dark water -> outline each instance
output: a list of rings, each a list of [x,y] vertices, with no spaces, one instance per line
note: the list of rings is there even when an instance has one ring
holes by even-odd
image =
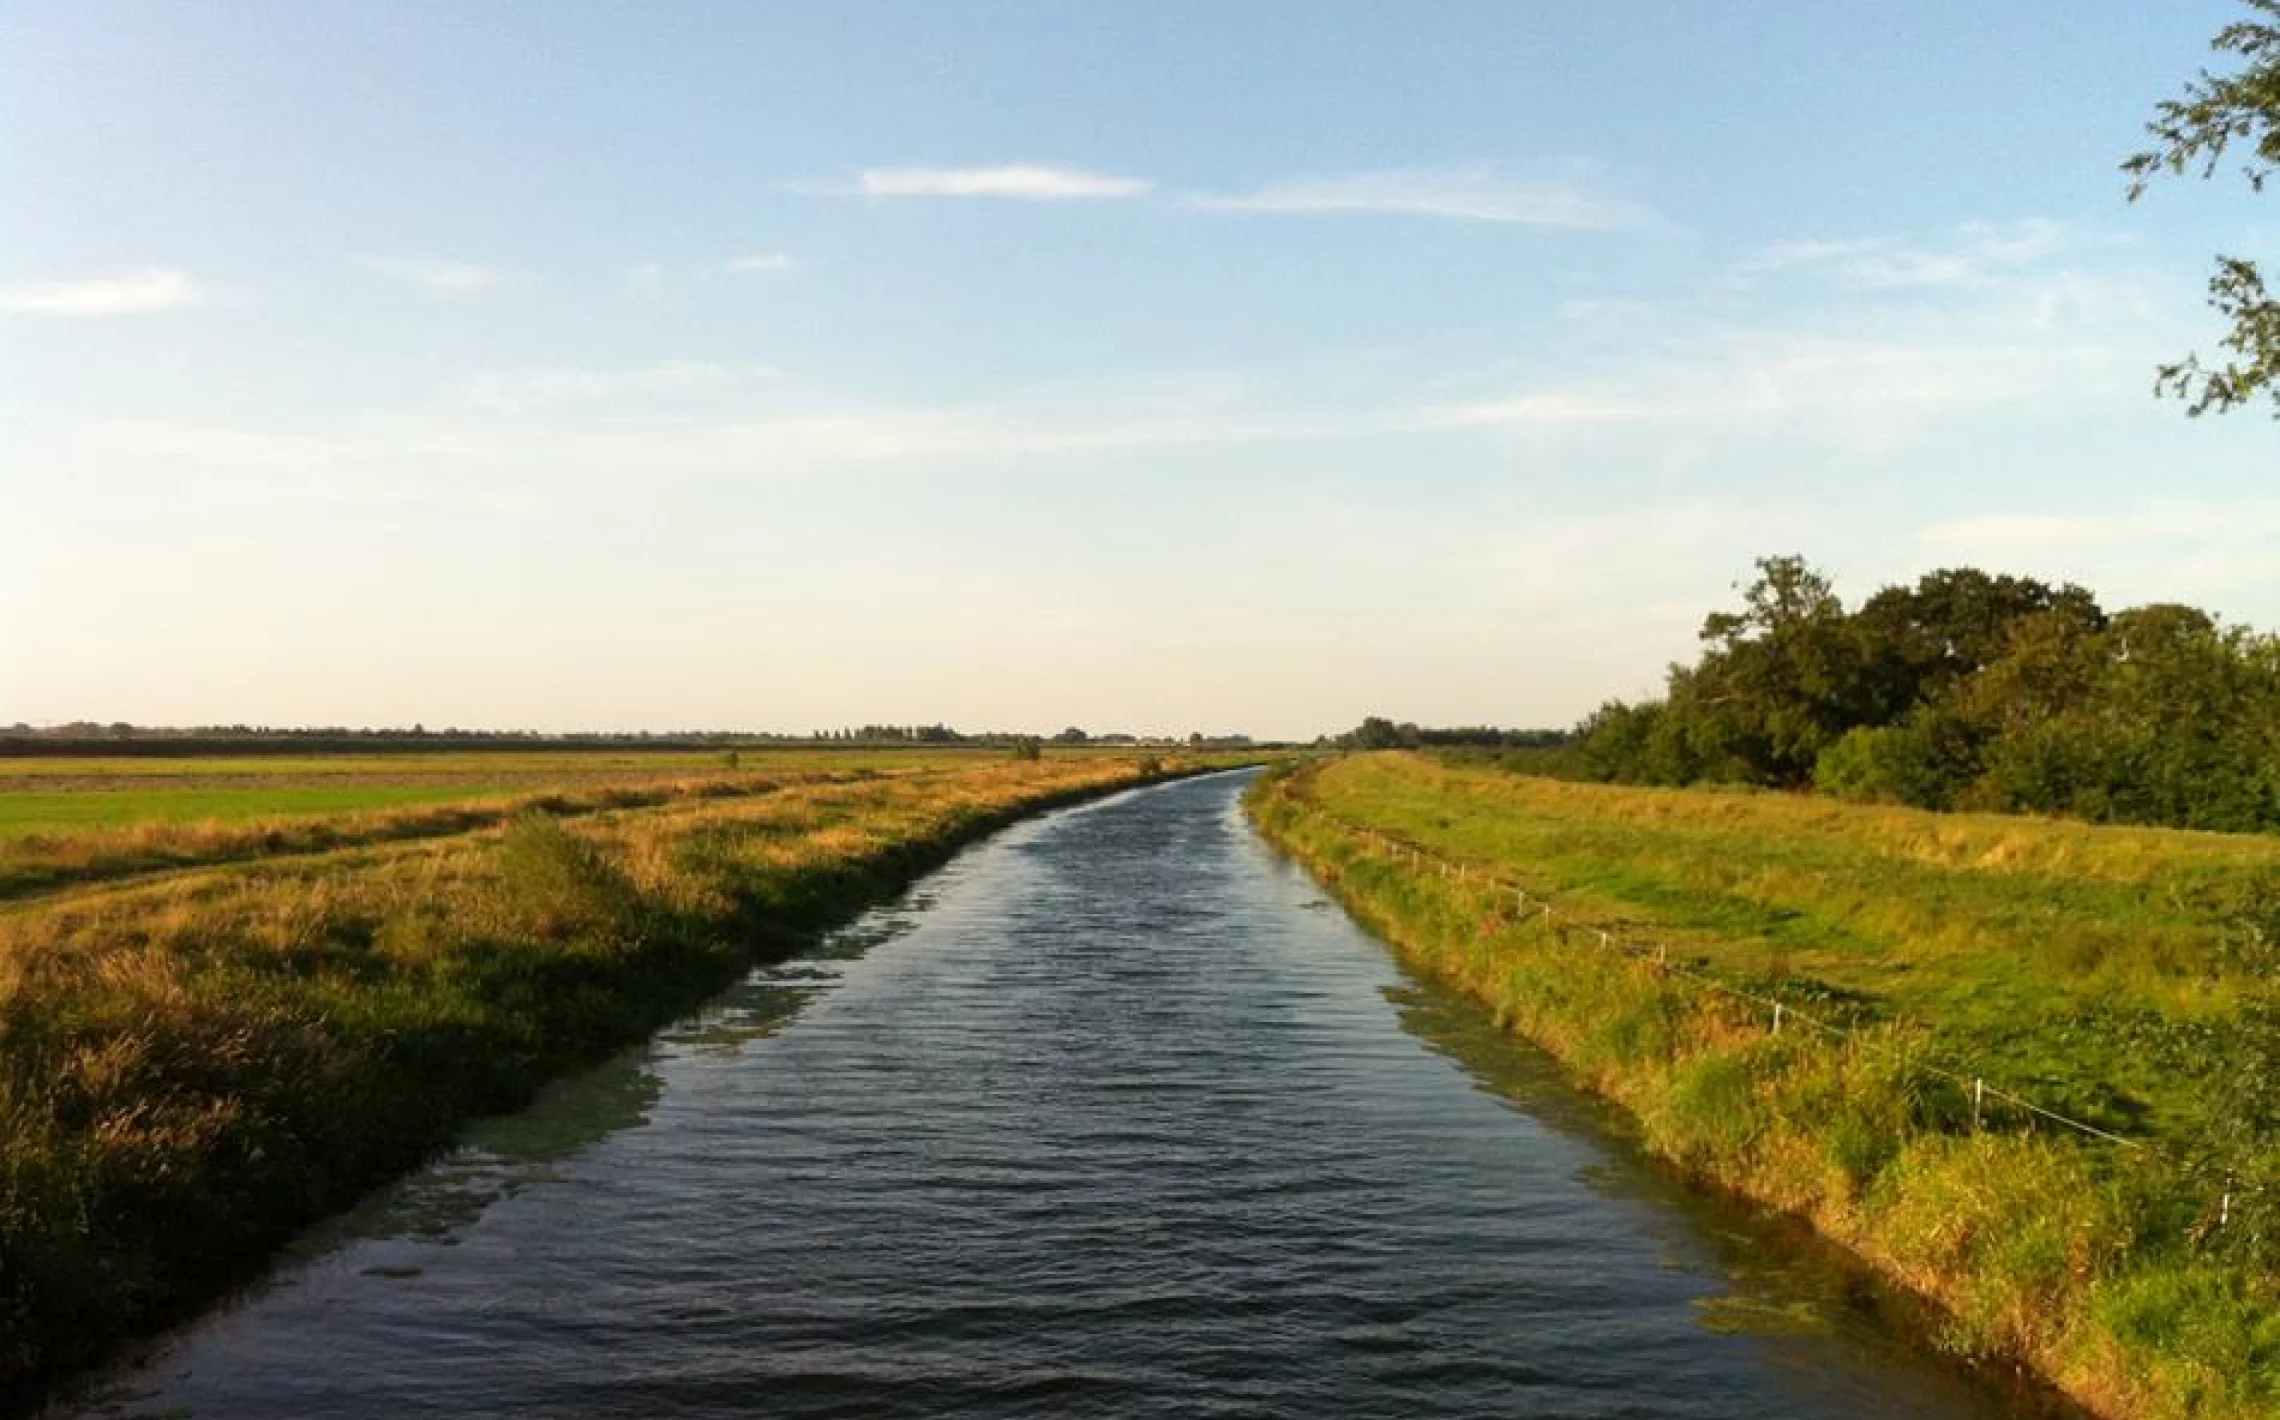
[[[1606,1119],[1464,1004],[1415,982],[1243,824],[1235,778],[1163,786],[1031,823],[981,847],[804,959],[763,971],[699,1018],[476,1134],[460,1154],[325,1232],[261,1294],[191,1329],[70,1413],[248,1416],[1169,1416],[1862,1417],[1943,1420],[2047,1413],[1934,1357],[1877,1314],[1869,1284],[1800,1239],[1674,1188],[1609,1134]]]

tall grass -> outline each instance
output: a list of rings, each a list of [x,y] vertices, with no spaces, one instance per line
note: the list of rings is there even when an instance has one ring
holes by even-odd
[[[936,861],[957,843],[1025,811],[1148,778],[1131,761],[1051,758],[1040,764],[983,763],[932,774],[784,784],[773,794],[678,794],[636,807],[594,807],[574,825],[526,803],[501,825],[443,840],[387,841],[57,894],[0,912],[0,1397],[96,1356],[121,1335],[180,1313],[242,1276],[292,1230],[443,1145],[465,1119],[514,1106],[549,1075],[660,1025],[768,954]]]
[[[2025,1359],[2101,1413],[2138,1420],[2245,1420],[2280,1413],[2280,1288],[2272,1196],[2235,1172],[2274,1158],[2272,1135],[2212,1140],[2229,1107],[2219,1080],[2247,1062],[2225,1053],[2249,1040],[2271,977],[2238,969],[2224,922],[2280,851],[2269,842],[1837,808],[1779,798],[1519,782],[1403,756],[1367,756],[1261,785],[1252,807],[1262,826],[1423,967],[1461,986],[1638,1118],[1646,1145],[1684,1171],[1801,1216],[1944,1307],[1955,1348]],[[1964,1062],[2125,1130],[2136,1149],[2034,1126],[2032,1115],[1975,1112],[1951,1075]],[[1561,904],[1557,918],[1517,917],[1512,897],[1418,871],[1350,833],[1356,822],[1521,881]],[[1774,1029],[1759,1005],[1692,980],[1702,975],[1849,1024],[1846,1037]],[[1679,971],[1599,946],[1599,930],[1663,941]]]
[[[733,798],[774,792],[784,784],[878,777],[884,771],[867,765],[840,773],[652,775],[613,784],[552,786],[511,794],[426,789],[425,795],[451,794],[451,801],[317,816],[276,812],[229,819],[133,819],[134,806],[154,797],[130,791],[78,794],[122,819],[71,832],[47,831],[0,837],[0,899],[26,896],[68,885],[243,860],[325,852],[351,846],[454,835],[501,824],[525,812],[572,816],[693,799]],[[276,803],[285,798],[287,790],[239,790],[257,802]],[[896,774],[939,772],[905,767]]]

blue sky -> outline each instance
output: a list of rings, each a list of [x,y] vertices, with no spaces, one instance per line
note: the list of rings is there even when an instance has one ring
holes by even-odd
[[[2280,625],[2280,428],[2260,413],[2194,422],[2149,396],[2152,366],[2215,340],[2200,294],[2213,251],[2274,255],[2280,204],[2224,184],[2170,183],[2132,207],[2115,168],[2236,6],[2115,0],[1534,4],[80,4],[0,7],[0,720],[789,728],[880,720],[1310,735],[1378,712],[1430,722],[1566,723],[1607,696],[1647,692],[1758,554],[1803,551],[1852,595],[1957,562],[2085,582],[2115,605],[2180,598],[2265,628]]]

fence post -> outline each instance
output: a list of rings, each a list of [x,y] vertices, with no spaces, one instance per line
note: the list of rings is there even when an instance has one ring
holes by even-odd
[[[1778,1035],[1781,1031],[1784,1011],[1783,1003],[1776,1002],[1773,1009],[1772,1034]]]
[[[1976,1132],[1981,1128],[1982,1107],[1985,1089],[1983,1078],[1975,1077],[1973,1083],[1972,1114],[1972,1129]]]

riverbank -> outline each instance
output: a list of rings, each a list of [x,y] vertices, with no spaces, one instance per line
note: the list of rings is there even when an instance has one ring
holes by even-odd
[[[538,813],[449,838],[373,843],[53,893],[0,911],[0,1395],[28,1399],[39,1381],[91,1361],[124,1337],[182,1315],[253,1274],[280,1241],[447,1144],[466,1120],[516,1107],[549,1077],[653,1031],[769,956],[899,887],[978,836],[1041,809],[1212,767],[1201,762],[1051,756],[1039,764],[978,760],[917,776],[841,776],[733,797],[693,795],[626,809],[593,808],[573,826]]]
[[[2270,984],[2236,918],[2280,857],[2271,841],[1846,808],[1788,798],[1551,784],[1404,755],[1370,755],[1264,780],[1251,801],[1259,826],[1423,969],[1463,989],[1638,1119],[1644,1144],[1694,1177],[1798,1216],[1945,1309],[1955,1350],[2019,1359],[2101,1414],[2135,1420],[2268,1418],[2280,1403],[2280,1296],[2273,1281],[2269,1138],[2260,1131]]]

